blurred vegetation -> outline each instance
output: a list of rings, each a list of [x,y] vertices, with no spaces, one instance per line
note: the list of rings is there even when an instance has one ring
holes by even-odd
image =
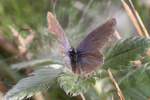
[[[10,95],[16,97],[21,96],[17,98],[25,98],[22,96],[31,96],[31,94],[41,90],[45,90],[42,94],[44,100],[79,100],[84,99],[79,95],[81,91],[87,100],[112,100],[113,97],[115,100],[119,100],[116,90],[109,78],[107,71],[108,67],[110,68],[126,99],[127,100],[148,100],[150,96],[150,92],[149,85],[150,82],[149,77],[149,66],[150,60],[149,56],[145,54],[149,47],[149,40],[145,38],[129,38],[124,37],[119,41],[115,41],[104,54],[106,58],[105,60],[106,62],[103,66],[93,77],[89,77],[89,79],[85,79],[79,78],[71,73],[62,73],[59,77],[54,76],[58,71],[54,74],[50,73],[53,69],[50,65],[56,64],[60,64],[60,59],[54,55],[56,50],[55,44],[57,44],[55,39],[47,30],[47,18],[46,20],[47,12],[49,11],[53,12],[57,17],[60,23],[64,29],[67,35],[69,40],[73,46],[76,46],[88,33],[97,26],[104,22],[109,18],[113,17],[120,11],[126,14],[123,8],[120,0],[35,0],[0,0],[0,67],[0,93],[4,94],[8,91],[19,81],[18,87],[12,91]],[[36,33],[35,37],[31,43],[27,44],[27,54],[19,56],[20,52],[18,48],[18,44],[14,41],[17,39],[13,36],[13,32],[11,31],[10,26],[14,27],[21,35],[24,38],[28,37],[31,33],[25,28],[30,28]],[[144,2],[149,0],[132,0],[136,8],[148,31],[150,31],[150,4],[146,6]],[[15,53],[5,49],[2,45],[7,42],[15,48]],[[141,59],[142,64],[137,66],[130,62]],[[119,32],[125,34],[130,34],[127,29],[125,32]],[[31,72],[34,72],[35,76],[30,76]],[[121,22],[122,26],[126,27],[127,25]],[[37,100],[34,96],[30,99]],[[46,91],[45,91],[48,87],[52,87]],[[72,98],[71,94],[75,94]],[[127,17],[126,20],[130,21]],[[73,84],[77,82],[79,84]],[[28,76],[28,78],[23,78]],[[20,79],[24,79],[20,81]]]

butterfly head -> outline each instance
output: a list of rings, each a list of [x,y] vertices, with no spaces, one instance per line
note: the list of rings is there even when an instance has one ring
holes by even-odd
[[[72,47],[71,48],[69,51],[69,56],[71,60],[74,59],[77,54],[76,50]]]

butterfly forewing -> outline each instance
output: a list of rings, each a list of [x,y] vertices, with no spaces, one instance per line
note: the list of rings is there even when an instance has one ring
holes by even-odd
[[[60,43],[61,45],[62,43],[62,48],[63,46],[66,52],[70,49],[70,45],[68,40],[66,36],[65,37],[65,33],[63,29],[54,15],[50,12],[49,11],[47,15],[48,25],[48,31],[54,35]]]
[[[78,51],[82,51],[87,52],[89,51],[90,52],[99,48],[103,47],[106,42],[107,42],[110,37],[114,32],[114,28],[116,24],[116,20],[115,19],[111,19],[109,20],[101,26],[97,28],[88,34],[88,36],[81,42],[77,48]]]
[[[71,65],[70,64],[70,58],[68,56],[68,52],[71,47],[67,38],[65,35],[65,33],[63,29],[59,23],[56,17],[50,12],[49,11],[47,15],[48,25],[48,31],[54,35],[59,42],[60,46],[59,44],[59,49],[61,53],[61,54],[64,58],[66,64],[67,62],[67,66]]]
[[[108,40],[112,34],[113,34],[115,30],[114,28],[116,24],[116,20],[114,19],[110,19],[112,20],[109,20],[101,26],[95,29],[95,30],[88,34],[88,36],[81,42],[77,48],[77,52],[79,52],[79,57],[78,55],[79,59],[78,62],[84,74],[85,73],[89,73],[93,71],[97,68],[103,64],[103,57],[101,53],[100,54],[100,50]],[[76,68],[78,68],[77,66]]]

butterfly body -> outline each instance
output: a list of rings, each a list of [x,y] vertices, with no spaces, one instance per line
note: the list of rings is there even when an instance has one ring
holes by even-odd
[[[76,48],[71,47],[70,51],[68,52],[69,54],[69,58],[71,62],[71,67],[73,72],[78,74],[82,72],[82,68],[81,63],[80,64],[82,52],[75,49]],[[80,67],[80,68],[79,69],[79,67]]]
[[[71,62],[72,69],[75,73],[76,67],[78,64],[77,65],[79,58],[78,59],[79,55],[77,51],[73,48],[71,48],[69,52],[67,53],[69,53],[69,57]]]
[[[53,33],[59,41],[62,48],[61,49],[65,55],[65,56],[64,60],[67,66],[70,66],[67,68],[71,68],[72,72],[76,73],[77,74],[88,74],[94,71],[98,68],[103,65],[104,61],[102,53],[100,52],[105,43],[108,41],[111,36],[115,32],[116,20],[113,18],[109,20],[89,33],[86,37],[87,38],[83,39],[77,47],[76,49],[71,47],[67,38],[62,28],[58,22],[55,16],[51,15],[53,14],[49,12],[48,15],[48,28],[49,32]]]
[[[96,66],[100,65],[103,61],[103,58],[100,52],[97,52],[97,54],[95,54],[91,52],[88,53],[87,51],[86,53],[83,51],[81,51],[77,49],[71,47],[71,48],[68,53],[71,64],[72,71],[77,74],[83,74],[91,72],[91,70],[93,70],[97,67],[93,67]],[[88,59],[94,59],[90,61]],[[90,65],[92,66],[89,66]]]

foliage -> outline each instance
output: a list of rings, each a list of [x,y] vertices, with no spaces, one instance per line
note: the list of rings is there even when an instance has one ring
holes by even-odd
[[[108,68],[115,69],[114,74],[116,76],[120,75],[121,76],[117,77],[119,83],[121,87],[125,94],[129,90],[134,93],[131,94],[139,95],[138,94],[142,95],[139,91],[135,93],[135,89],[136,85],[139,89],[139,90],[143,88],[143,85],[139,83],[143,81],[141,79],[143,79],[148,78],[147,74],[149,70],[149,64],[145,67],[143,66],[142,65],[140,69],[134,69],[132,64],[130,64],[130,61],[133,61],[138,59],[142,57],[142,56],[148,48],[149,46],[149,39],[145,38],[135,37],[134,38],[130,38],[123,40],[119,41],[106,52],[106,57],[104,65],[104,67],[107,71],[107,69],[106,65],[110,67]],[[52,83],[57,76],[57,78],[58,82],[63,89],[67,94],[74,95],[72,96],[78,95],[81,93],[86,93],[89,89],[93,87],[98,80],[102,81],[103,78],[107,78],[108,76],[106,73],[104,76],[105,71],[101,69],[92,75],[88,77],[79,76],[64,70],[62,74],[60,69],[55,70],[50,68],[44,69],[44,68],[37,71],[32,74],[34,75],[20,81],[14,88],[7,93],[6,97],[12,98],[10,99],[13,100],[18,100],[15,98],[19,98],[21,99],[25,97],[29,97],[33,95],[33,94],[46,89],[47,88],[51,86],[51,81]],[[127,98],[136,98],[132,95],[128,94],[124,96],[128,97]],[[148,86],[149,81],[144,81],[146,82],[145,87]],[[111,89],[110,90],[106,92],[107,93],[112,92]],[[146,91],[142,94],[148,95]],[[99,77],[102,75],[101,70],[103,73],[103,77]],[[108,82],[110,83],[105,84],[106,86],[112,82]],[[144,100],[145,97],[140,97]],[[130,78],[133,78],[131,79],[135,82],[132,82]],[[138,77],[141,77],[139,81]],[[133,88],[132,84],[133,85],[135,86],[134,88]],[[119,66],[121,68],[118,70]],[[119,71],[122,70],[122,73]]]
[[[106,53],[105,56],[105,62],[104,67],[107,68],[109,67],[115,69],[122,69],[120,70],[125,69],[121,67],[126,67],[124,68],[128,69],[127,65],[128,66],[130,67],[131,61],[139,60],[149,47],[150,46],[150,42],[149,39],[147,39],[139,37],[132,37],[124,40],[122,40],[119,41],[110,48],[109,49]]]
[[[44,91],[51,87],[52,83],[54,82],[53,80],[61,73],[61,69],[48,68],[44,68],[39,70],[31,74],[32,75],[19,81],[19,83],[6,94],[5,99],[6,100],[20,100],[26,98],[24,97],[28,98],[35,94],[35,93],[39,93],[40,91]]]
[[[84,93],[90,88],[94,85],[96,80],[95,81],[94,77],[88,78],[86,78],[82,76],[74,75],[71,73],[63,73],[65,74],[61,74],[58,78],[58,81],[60,85],[60,87],[62,87],[65,92],[70,95],[74,96],[78,95],[82,93]]]
[[[107,51],[109,52],[106,52],[106,56],[105,61],[104,68],[109,68],[113,69],[114,73],[113,73],[116,77],[119,85],[124,94],[126,99],[129,100],[147,100],[149,95],[149,85],[148,85],[150,82],[148,77],[149,77],[149,58],[146,54],[147,51],[150,45],[149,44],[149,39],[137,37],[135,39],[135,37],[133,38],[129,38],[123,41],[122,40],[118,42]],[[139,60],[142,59],[140,65],[135,65],[132,63],[130,62],[134,61]]]
[[[125,94],[127,100],[147,100],[149,97],[149,92],[150,94],[149,89],[150,89],[149,86],[150,81],[149,78],[149,71],[150,73],[149,66],[150,68],[149,64],[144,64],[146,65],[142,65],[141,68],[134,70],[130,70],[126,75],[122,77],[123,78],[119,80],[120,82],[120,86]],[[129,91],[131,92],[128,92]]]

